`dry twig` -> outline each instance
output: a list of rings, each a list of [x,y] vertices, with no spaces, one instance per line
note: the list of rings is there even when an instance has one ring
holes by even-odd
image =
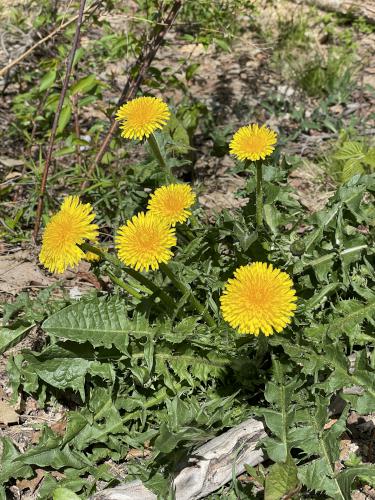
[[[36,241],[38,235],[43,207],[44,198],[49,169],[51,161],[54,143],[60,115],[63,105],[68,86],[76,50],[78,45],[86,0],[80,0],[80,5],[77,20],[77,24],[72,46],[67,62],[65,76],[57,108],[54,119],[48,146],[48,149],[43,174],[41,186],[41,190],[38,203],[33,234],[33,240]]]
[[[80,132],[79,115],[79,111],[78,100],[77,95],[73,95],[75,96],[72,96],[72,103],[73,115],[75,134],[77,139],[79,140],[80,138]],[[76,149],[77,162],[80,167],[81,165],[81,153],[80,146],[81,145],[77,144]]]

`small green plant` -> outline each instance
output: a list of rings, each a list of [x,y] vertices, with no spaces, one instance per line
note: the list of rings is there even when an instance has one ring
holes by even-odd
[[[285,73],[285,61],[286,57],[290,57],[294,54],[301,52],[306,52],[312,43],[311,38],[309,35],[307,18],[301,14],[290,17],[279,17],[277,21],[276,33],[272,33],[272,31],[268,34],[263,34],[265,40],[273,36],[275,40],[275,49],[272,55],[272,59],[275,65]]]
[[[332,100],[339,101],[346,101],[353,85],[353,77],[355,73],[354,56],[356,47],[350,30],[338,30],[330,15],[324,21],[324,36],[321,43],[312,38],[309,31],[309,21],[306,14],[300,14],[295,16],[279,18],[277,25],[276,48],[272,57],[274,63],[286,79],[292,79],[307,95],[317,98],[328,97]],[[323,43],[331,42],[327,49]]]
[[[352,82],[354,67],[347,52],[337,48],[329,48],[327,56],[322,58],[322,54],[316,54],[303,60],[295,64],[291,63],[296,80],[299,86],[310,96],[314,97],[329,96],[331,97],[336,96],[337,101],[345,101],[352,87]]]
[[[277,23],[277,45],[278,49],[291,49],[297,47],[303,49],[311,42],[308,29],[308,22],[306,17],[302,15],[297,15],[290,18],[279,17]]]
[[[342,182],[347,182],[352,176],[360,174],[373,172],[375,168],[375,147],[368,147],[364,144],[360,142],[348,141],[341,146],[334,155],[335,159],[340,161],[342,169],[341,178]]]
[[[368,143],[368,141],[358,140],[354,131],[343,129],[340,134],[340,137],[336,145],[332,146],[332,152],[322,159],[322,164],[329,175],[338,183],[344,183],[349,181],[352,176],[364,174],[371,174],[375,168],[375,148]]]
[[[202,0],[198,2],[192,2],[186,3],[183,7],[181,17],[183,21],[180,29],[183,34],[185,39],[192,42],[198,42],[208,46],[213,43],[219,48],[226,51],[230,51],[230,44],[242,27],[238,22],[239,14],[251,15],[255,9],[254,1],[248,0],[220,0],[213,2],[210,0]]]
[[[353,23],[353,27],[361,33],[368,34],[374,33],[375,29],[374,25],[369,22],[362,16],[358,17],[357,16]]]

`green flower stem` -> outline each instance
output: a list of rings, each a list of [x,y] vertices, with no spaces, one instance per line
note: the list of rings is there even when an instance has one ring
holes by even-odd
[[[194,234],[195,230],[199,229],[199,222],[197,218],[194,214],[189,215],[190,226],[184,224],[183,230],[179,231],[178,225],[176,230],[181,237],[181,235],[189,242],[190,242],[196,239],[196,233]]]
[[[128,274],[150,290],[154,293],[159,296],[169,311],[175,310],[177,306],[171,297],[163,291],[156,285],[143,275],[139,272],[133,269],[129,268],[125,268],[125,270]]]
[[[126,291],[135,298],[139,300],[143,300],[143,296],[135,289],[130,285],[129,285],[119,278],[112,273],[111,271],[107,270],[106,272],[112,281]]]
[[[262,173],[262,162],[260,161],[255,162],[256,168],[256,225],[258,230],[262,228],[263,224],[263,196]]]
[[[191,304],[204,319],[210,327],[217,327],[216,323],[212,317],[202,304],[196,299],[191,291],[178,279],[167,265],[161,262],[160,268],[176,287],[180,290],[183,295],[188,295]]]
[[[93,246],[87,243],[85,243],[80,246],[85,251],[89,251],[96,254],[111,264],[125,271],[128,275],[137,280],[140,284],[145,286],[149,290],[159,296],[162,301],[166,307],[168,311],[175,310],[177,306],[171,297],[168,295],[157,286],[139,272],[130,268],[124,266],[120,260],[116,257]]]
[[[162,170],[166,173],[167,180],[171,182],[176,180],[172,173],[163,156],[157,141],[154,135],[152,133],[148,138],[148,143],[151,149],[154,156]]]
[[[256,354],[254,359],[255,365],[260,369],[263,364],[266,356],[269,350],[268,336],[265,336],[261,331],[257,338]]]

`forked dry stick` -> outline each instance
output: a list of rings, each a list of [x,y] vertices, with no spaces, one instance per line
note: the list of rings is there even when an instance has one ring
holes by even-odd
[[[59,100],[52,127],[51,134],[49,141],[41,185],[41,190],[38,203],[33,234],[33,240],[36,241],[38,235],[42,213],[47,179],[52,156],[53,148],[60,115],[63,105],[69,82],[74,59],[78,44],[80,35],[80,32],[86,0],[80,0],[80,4],[75,33],[71,50],[67,62],[64,81]]]
[[[144,52],[142,52],[135,62],[133,66],[129,72],[129,76],[118,102],[117,108],[128,100],[134,98],[153,60],[165,36],[172,25],[182,5],[182,0],[175,0],[170,10],[166,19],[162,22],[155,25],[151,39]],[[87,178],[91,177],[96,166],[101,162],[109,143],[118,125],[118,124],[112,116],[110,128],[94,160],[87,173]],[[81,189],[85,189],[88,185],[88,179],[82,183]],[[132,76],[134,69],[137,69],[136,77]]]

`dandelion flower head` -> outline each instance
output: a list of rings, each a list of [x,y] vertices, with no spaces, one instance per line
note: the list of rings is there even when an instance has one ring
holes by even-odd
[[[157,129],[162,129],[170,117],[170,112],[166,103],[158,98],[146,96],[133,99],[120,107],[116,115],[116,120],[120,122],[121,132],[122,137],[129,139],[137,139],[141,140],[145,137],[147,138]]]
[[[176,245],[175,229],[169,227],[169,225],[159,217],[149,212],[145,213],[141,212],[119,228],[115,241],[119,259],[126,265],[138,270],[143,271],[155,270],[159,268],[159,264],[168,262],[173,255],[171,247]]]
[[[82,204],[77,196],[68,196],[63,202],[60,209],[56,214],[52,216],[44,231],[41,251],[39,257],[41,263],[51,272],[62,273],[69,267],[74,267],[85,257],[85,253],[78,246],[86,240],[94,241],[98,236],[98,225],[91,223],[95,217],[90,204]]]
[[[149,211],[164,220],[169,225],[174,226],[178,223],[184,223],[191,214],[190,207],[195,203],[196,196],[189,185],[185,184],[171,184],[158,188],[151,196],[147,207]]]
[[[277,140],[277,134],[264,125],[260,127],[256,124],[250,124],[250,125],[242,127],[235,133],[229,146],[230,148],[230,153],[236,156],[240,160],[249,160],[254,161],[264,159],[274,151]]]
[[[257,335],[261,332],[268,337],[275,332],[281,332],[285,326],[289,324],[296,308],[295,302],[297,299],[293,287],[293,283],[288,274],[266,263],[255,262],[248,265],[239,267],[234,274],[234,278],[228,280],[220,300],[223,317],[230,325],[241,333]]]

